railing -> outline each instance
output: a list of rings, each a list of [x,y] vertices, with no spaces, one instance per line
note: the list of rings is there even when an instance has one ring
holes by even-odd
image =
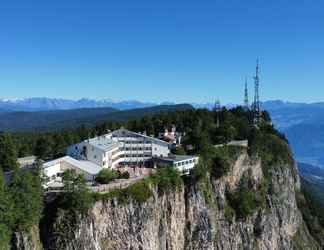
[[[146,178],[152,174],[153,174],[155,170],[150,168],[128,167],[121,167],[117,169],[122,172],[126,172],[127,171],[130,175],[130,179],[118,179],[108,184],[104,184],[96,186],[89,186],[90,190],[101,193],[108,192],[112,190],[117,188],[122,189],[134,184]],[[53,187],[48,189],[45,194],[54,193],[58,193],[63,192],[62,187]]]
[[[117,180],[111,183],[103,185],[96,186],[92,186],[91,189],[94,192],[100,192],[98,193],[108,192],[110,191],[118,188],[119,189],[127,188],[127,187],[132,185],[143,179],[147,178],[148,177],[144,175],[142,176],[141,176],[125,180]]]

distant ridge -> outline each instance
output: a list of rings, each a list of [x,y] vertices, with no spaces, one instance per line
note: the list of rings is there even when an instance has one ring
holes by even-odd
[[[64,110],[86,108],[103,108],[108,107],[123,110],[149,107],[159,105],[155,103],[143,102],[134,100],[124,101],[115,101],[107,99],[105,100],[95,100],[83,98],[84,99],[74,100],[62,99],[39,97],[34,98],[18,99],[0,99],[0,111],[26,111],[30,112],[37,111],[60,110]]]
[[[0,113],[0,131],[22,132],[31,131],[50,131],[68,128],[75,128],[82,125],[89,126],[93,126],[99,123],[107,121],[125,121],[149,115],[166,112],[170,112],[193,109],[192,105],[186,104],[180,104],[176,105],[160,105],[152,107],[143,108],[126,110],[119,110],[111,108],[89,108],[66,110],[36,111],[38,112],[18,112]]]
[[[125,110],[151,107],[161,105],[175,105],[178,103],[172,102],[161,102],[163,103],[148,102],[136,100],[115,100],[109,99],[97,100],[85,98],[74,100],[55,98],[37,97],[32,98],[20,99],[0,99],[0,112],[26,111],[27,112],[41,111],[58,110],[65,110],[87,108],[112,108],[120,110]],[[306,103],[288,102],[280,100],[273,100],[262,103],[263,108],[267,110],[276,111],[274,110],[301,108],[324,108],[324,102],[310,103]],[[210,102],[201,103],[187,102],[196,108],[204,108],[211,109],[214,107],[214,103]],[[233,107],[240,104],[223,104],[227,107]]]

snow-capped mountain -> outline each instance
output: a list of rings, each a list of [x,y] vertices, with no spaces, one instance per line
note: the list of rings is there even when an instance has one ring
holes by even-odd
[[[59,110],[63,110],[85,108],[110,107],[117,109],[123,110],[148,107],[157,105],[156,103],[142,102],[134,100],[128,101],[116,101],[108,99],[104,100],[95,100],[83,98],[84,99],[74,100],[63,99],[36,97],[38,98],[14,99],[0,99],[0,111],[38,111]]]

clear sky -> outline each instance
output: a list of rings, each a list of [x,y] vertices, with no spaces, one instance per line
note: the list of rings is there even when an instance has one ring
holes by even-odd
[[[108,98],[117,99],[136,99],[146,101],[207,102],[219,98],[224,102],[239,103],[243,100],[244,76],[248,77],[251,91],[253,86],[252,79],[256,57],[260,57],[262,68],[261,96],[262,100],[277,99],[310,102],[324,100],[324,1],[320,0],[234,0],[220,0],[182,1],[172,0],[154,1],[128,0],[130,1],[90,0],[21,1],[11,0],[0,2],[0,97],[5,98],[45,96],[49,97],[77,99],[83,97],[98,99]]]

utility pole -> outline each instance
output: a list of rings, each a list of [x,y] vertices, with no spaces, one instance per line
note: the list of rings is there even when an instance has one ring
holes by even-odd
[[[256,73],[254,77],[254,82],[255,88],[254,99],[253,108],[254,124],[259,124],[261,117],[261,107],[259,95],[260,79],[260,70],[259,61],[257,58]]]
[[[245,83],[244,98],[244,108],[247,112],[249,109],[249,103],[248,92],[247,81],[247,77],[245,77]]]

